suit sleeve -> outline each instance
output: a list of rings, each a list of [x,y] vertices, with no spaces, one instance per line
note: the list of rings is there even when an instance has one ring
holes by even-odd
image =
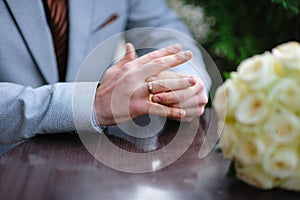
[[[71,132],[76,130],[76,122],[80,122],[79,126],[83,124],[85,129],[94,129],[91,120],[92,106],[91,106],[94,95],[95,95],[96,83],[58,83],[51,85],[47,85],[36,88],[27,87],[12,83],[0,83],[0,109],[0,143],[5,144],[9,144],[21,141],[25,139],[33,137],[37,134],[50,133]],[[84,91],[77,92],[82,89]],[[88,96],[90,98],[84,98]]]
[[[211,84],[211,80],[208,74],[198,45],[191,36],[189,29],[182,21],[175,12],[169,9],[164,0],[131,0],[130,2],[127,30],[136,29],[133,31],[127,31],[126,36],[126,40],[134,44],[137,49],[157,49],[176,43],[182,44],[183,49],[188,49],[192,51],[194,55],[190,62],[186,63],[173,69],[180,72],[198,77],[203,81],[207,91],[209,90]]]

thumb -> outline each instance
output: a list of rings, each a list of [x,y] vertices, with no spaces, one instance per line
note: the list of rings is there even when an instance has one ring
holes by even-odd
[[[125,58],[129,60],[130,61],[134,60],[136,57],[136,53],[134,45],[131,43],[127,43],[126,46],[126,51]]]
[[[126,51],[124,56],[119,62],[119,64],[124,65],[125,63],[133,61],[136,57],[136,53],[135,48],[133,45],[134,44],[128,43],[126,45]]]

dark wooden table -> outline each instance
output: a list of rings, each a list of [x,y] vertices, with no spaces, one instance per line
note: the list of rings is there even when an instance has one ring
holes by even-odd
[[[215,199],[219,200],[248,199],[264,199],[268,200],[279,199],[300,199],[300,193],[284,191],[279,189],[266,191],[253,188],[233,178],[225,177],[229,162],[223,159],[221,155],[213,152],[203,159],[199,159],[198,153],[208,123],[216,123],[208,120],[210,115],[209,109],[202,118],[198,133],[189,149],[176,161],[167,167],[154,172],[138,174],[125,173],[109,168],[98,161],[86,150],[77,134],[59,134],[38,136],[19,145],[0,157],[0,200],[15,199],[81,199],[103,199],[108,200],[112,199],[137,200],[159,199],[166,200]],[[165,145],[173,138],[178,126],[177,122],[168,122],[166,129],[154,142],[158,149]],[[129,142],[114,136],[108,136],[113,143],[131,151],[144,151],[134,142]],[[112,159],[119,159],[112,156]]]

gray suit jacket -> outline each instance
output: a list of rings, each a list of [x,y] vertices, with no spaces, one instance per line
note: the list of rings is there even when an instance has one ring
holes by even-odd
[[[73,116],[72,104],[73,82],[82,61],[95,46],[109,37],[125,30],[143,27],[162,27],[176,30],[189,34],[187,27],[183,24],[173,12],[169,10],[163,0],[69,0],[69,50],[66,83],[58,83],[58,75],[51,35],[41,0],[0,0],[0,109],[0,143],[13,143],[35,136],[36,134],[49,133],[69,132],[75,130],[74,117],[78,118],[83,122],[91,124],[91,113],[83,113]],[[162,46],[180,42],[176,37],[164,35],[147,36],[142,34],[137,37],[127,36],[127,40],[137,46],[150,45],[157,43]],[[105,52],[112,58],[117,44],[112,44]],[[193,44],[186,44],[188,49],[198,52]],[[95,85],[86,91],[92,95],[95,91]],[[90,83],[82,83],[86,88],[90,87]]]

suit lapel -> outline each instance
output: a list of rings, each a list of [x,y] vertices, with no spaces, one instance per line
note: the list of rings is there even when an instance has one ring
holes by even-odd
[[[72,0],[69,4],[69,56],[68,61],[66,81],[73,81],[75,78],[80,65],[88,53],[88,45],[91,28],[91,22],[94,1]]]
[[[53,83],[58,81],[58,75],[55,58],[55,54],[50,30],[48,26],[47,21],[43,7],[43,4],[41,0],[31,0],[30,2],[26,0],[6,0],[7,3],[25,41],[36,63],[45,79],[49,83]]]

